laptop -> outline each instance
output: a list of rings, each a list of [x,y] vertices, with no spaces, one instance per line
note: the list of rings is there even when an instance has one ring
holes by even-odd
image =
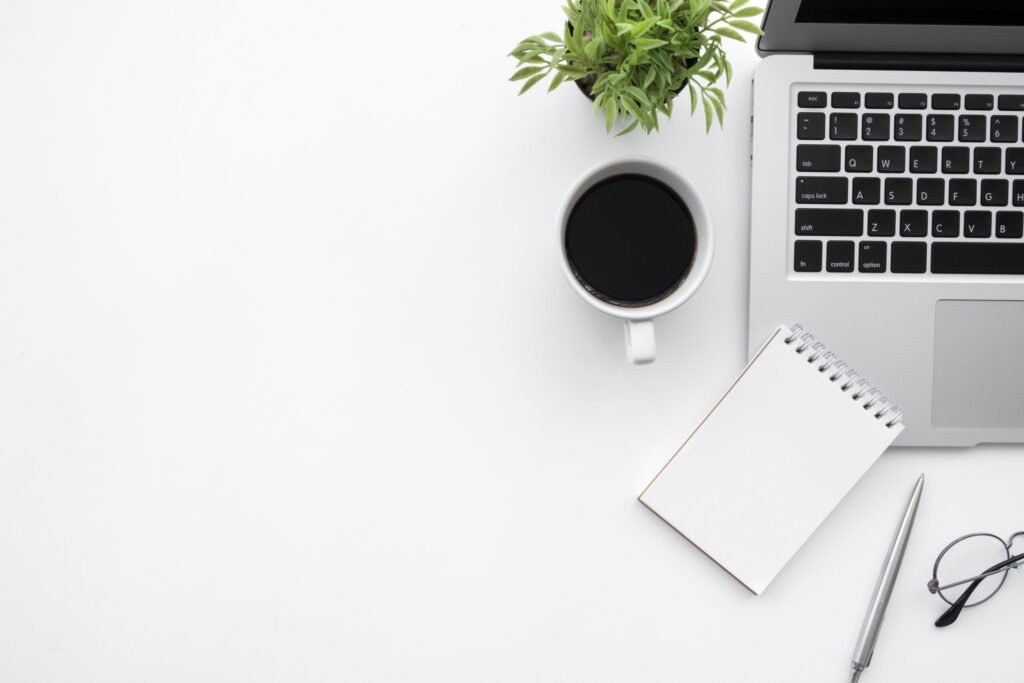
[[[944,0],[770,0],[757,50],[764,58],[754,75],[749,338],[752,353],[779,323],[800,323],[903,407],[905,427],[896,446],[968,446],[986,442],[1024,442],[1024,14],[1024,1],[982,0],[965,5]]]

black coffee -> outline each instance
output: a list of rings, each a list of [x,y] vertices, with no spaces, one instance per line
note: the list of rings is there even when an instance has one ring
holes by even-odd
[[[571,210],[565,232],[565,251],[575,276],[587,290],[602,300],[621,306],[641,306],[656,302],[670,295],[686,277],[693,263],[697,245],[694,221],[687,207],[674,191],[658,180],[640,174],[623,174],[603,180],[586,191]]]

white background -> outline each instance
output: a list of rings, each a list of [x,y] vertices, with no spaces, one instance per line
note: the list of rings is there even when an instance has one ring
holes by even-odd
[[[553,681],[841,681],[891,533],[917,474],[929,475],[921,511],[868,681],[1019,681],[1022,579],[1012,576],[1000,597],[944,631],[931,626],[942,607],[924,588],[937,550],[960,533],[1022,529],[1020,448],[891,452],[866,476],[763,597],[753,597],[634,499],[744,362],[752,47],[737,44],[726,128],[705,137],[702,121],[679,115],[660,135],[608,138],[574,88],[517,97],[507,53],[520,38],[560,26],[559,0],[413,2],[8,0],[0,11],[0,681]],[[589,309],[567,287],[557,266],[554,215],[564,190],[592,164],[633,153],[650,154],[678,167],[702,189],[716,220],[718,248],[711,274],[694,300],[658,323],[659,359],[649,368],[626,365],[620,324]]]

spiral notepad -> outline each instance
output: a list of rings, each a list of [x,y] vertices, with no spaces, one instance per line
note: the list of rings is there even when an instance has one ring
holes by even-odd
[[[902,430],[901,410],[866,380],[798,326],[777,328],[736,380],[639,497],[640,501],[754,593],[760,594]]]

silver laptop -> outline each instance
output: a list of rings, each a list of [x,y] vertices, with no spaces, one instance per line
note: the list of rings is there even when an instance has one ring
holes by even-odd
[[[1024,13],[1024,2],[980,0],[970,4],[914,0],[771,0],[758,48],[763,57],[754,77],[749,343],[753,352],[779,323],[801,322],[841,358],[904,407],[906,428],[896,444],[958,446],[989,442],[1024,442]]]

